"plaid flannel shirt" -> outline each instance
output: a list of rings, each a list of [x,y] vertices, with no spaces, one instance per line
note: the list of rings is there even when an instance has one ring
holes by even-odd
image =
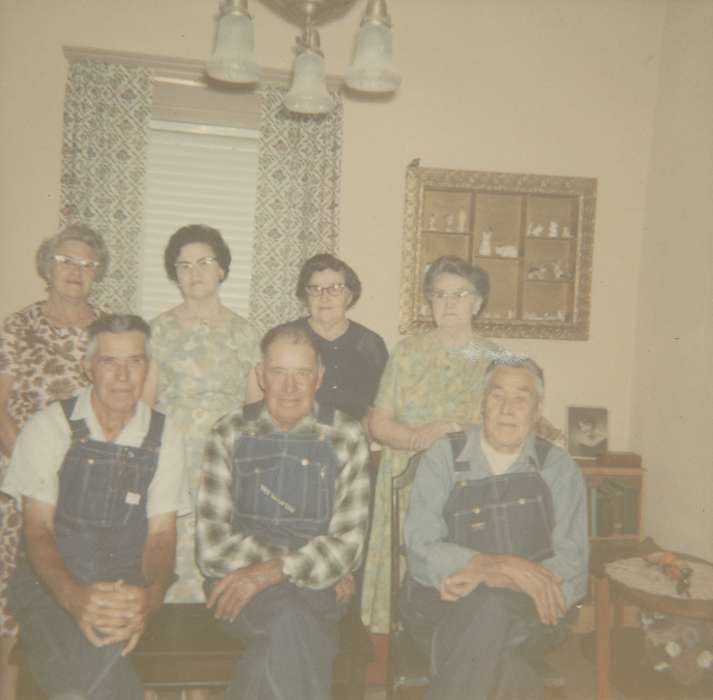
[[[197,519],[196,530],[198,564],[205,577],[220,578],[237,569],[254,563],[279,558],[283,563],[283,571],[287,578],[298,586],[320,589],[334,585],[339,579],[358,568],[362,559],[368,522],[370,485],[368,472],[369,450],[361,425],[337,410],[333,425],[319,424],[315,412],[305,417],[291,432],[321,433],[330,441],[342,466],[335,483],[334,509],[325,535],[317,536],[298,549],[293,551],[261,542],[255,536],[246,536],[233,528],[233,448],[243,434],[259,436],[280,431],[264,407],[256,420],[248,420],[239,412],[227,415],[218,421],[209,435],[206,445],[196,512]]]

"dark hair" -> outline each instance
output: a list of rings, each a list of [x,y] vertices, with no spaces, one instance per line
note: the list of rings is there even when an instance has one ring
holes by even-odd
[[[423,283],[423,294],[428,299],[433,291],[433,284],[436,277],[442,274],[453,274],[461,277],[471,284],[482,300],[480,310],[484,307],[490,292],[490,283],[488,273],[480,267],[472,265],[459,257],[449,255],[439,257],[428,266]]]
[[[295,344],[305,344],[311,347],[315,354],[318,366],[321,365],[321,358],[320,351],[314,336],[309,329],[298,321],[292,321],[277,325],[266,332],[260,343],[260,348],[263,358],[266,357],[271,347],[276,341],[284,338]]]
[[[534,377],[539,400],[544,400],[544,373],[541,367],[531,358],[525,354],[508,351],[497,351],[491,353],[492,359],[487,368],[484,377],[484,388],[483,397],[486,395],[493,375],[498,368],[505,367],[516,369],[525,369]]]
[[[228,275],[232,257],[228,246],[218,230],[202,224],[193,224],[179,228],[170,238],[164,252],[164,263],[166,274],[170,280],[177,282],[177,275],[175,265],[182,248],[186,245],[193,243],[202,243],[211,247],[214,255],[224,273],[224,280]]]
[[[309,283],[310,279],[314,273],[330,270],[336,272],[340,272],[344,275],[345,285],[351,294],[351,299],[347,308],[350,308],[356,304],[361,295],[361,283],[357,274],[348,264],[331,254],[323,253],[312,256],[304,263],[300,272],[296,288],[296,296],[307,304],[307,298],[306,287]]]
[[[99,282],[103,279],[109,266],[110,257],[108,249],[102,237],[90,227],[84,224],[71,224],[58,233],[44,240],[39,247],[35,256],[36,269],[40,277],[49,282],[49,268],[52,262],[52,258],[63,243],[76,240],[86,244],[93,250],[99,264],[94,276],[94,281]]]
[[[102,333],[121,333],[137,331],[143,334],[145,338],[146,348],[146,355],[150,355],[150,345],[151,329],[148,323],[144,319],[139,316],[131,314],[122,314],[117,313],[102,315],[94,321],[87,327],[88,341],[86,356],[89,358],[93,355],[96,349],[98,335]]]

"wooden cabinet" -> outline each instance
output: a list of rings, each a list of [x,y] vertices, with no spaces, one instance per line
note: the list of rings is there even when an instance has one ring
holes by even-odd
[[[644,469],[640,467],[626,467],[598,466],[592,461],[578,460],[587,485],[589,534],[592,541],[616,539],[638,541],[641,537],[641,510]]]

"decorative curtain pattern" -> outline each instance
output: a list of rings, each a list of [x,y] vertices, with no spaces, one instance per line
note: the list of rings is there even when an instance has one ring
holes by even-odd
[[[60,224],[86,223],[103,235],[111,253],[110,269],[103,282],[95,287],[93,298],[102,308],[117,312],[134,311],[138,306],[138,291],[140,244],[143,215],[146,137],[151,110],[152,90],[151,71],[147,68],[108,64],[88,58],[70,62],[64,107]]]
[[[325,116],[295,115],[282,106],[286,90],[270,86],[261,89],[261,112],[253,267],[250,303],[250,318],[262,332],[279,323],[293,319],[303,314],[302,304],[296,298],[294,292],[300,268],[306,259],[319,252],[337,252],[338,241],[342,140],[342,100],[336,95],[336,107]]]

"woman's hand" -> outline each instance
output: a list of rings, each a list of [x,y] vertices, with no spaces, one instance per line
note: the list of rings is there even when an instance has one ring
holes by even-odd
[[[421,450],[429,448],[435,441],[451,432],[455,432],[460,430],[459,424],[454,422],[440,420],[442,421],[435,421],[421,425],[412,429],[412,439],[409,448],[413,450]]]
[[[461,426],[457,422],[442,420],[429,422],[417,425],[408,425],[397,420],[390,410],[374,406],[369,413],[369,428],[372,438],[382,444],[396,449],[413,450],[427,449],[438,439],[448,433],[461,430]]]

